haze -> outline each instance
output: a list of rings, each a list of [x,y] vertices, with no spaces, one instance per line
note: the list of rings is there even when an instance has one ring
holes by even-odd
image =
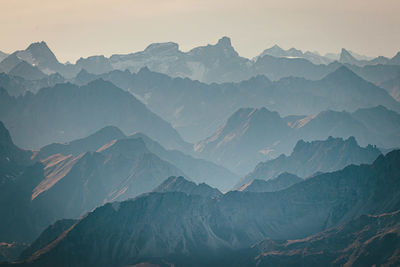
[[[111,2],[104,0],[73,0],[65,1],[43,0],[39,1],[25,0],[3,0],[0,19],[0,32],[2,39],[0,50],[10,53],[16,49],[25,49],[31,42],[45,40],[61,61],[69,61],[73,62],[81,56],[100,54],[108,55],[116,53],[127,53],[143,50],[149,43],[171,41],[179,43],[181,49],[186,50],[218,40],[222,36],[230,36],[234,46],[242,56],[254,57],[264,49],[276,44],[284,48],[294,47],[304,50],[318,51],[322,53],[331,52],[339,52],[342,47],[371,56],[383,55],[389,57],[394,56],[399,49],[400,39],[400,2],[396,0],[377,1],[373,0],[331,1],[310,0],[304,1],[277,0],[267,1],[253,1],[225,0],[221,1],[169,0],[119,0]]]

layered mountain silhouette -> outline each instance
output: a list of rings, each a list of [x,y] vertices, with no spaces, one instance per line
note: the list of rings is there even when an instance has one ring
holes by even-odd
[[[170,150],[166,149],[161,145],[147,136],[141,133],[137,133],[127,136],[117,127],[107,126],[87,137],[66,143],[54,143],[43,147],[39,150],[34,152],[32,156],[33,160],[43,160],[55,154],[61,154],[65,156],[72,155],[76,157],[85,152],[94,152],[103,146],[114,140],[127,138],[132,139],[139,139],[145,143],[147,149],[162,159],[172,164],[181,170],[197,183],[206,183],[226,191],[230,189],[238,179],[238,176],[224,168],[204,159],[198,159],[177,150]]]
[[[279,252],[276,258],[294,254],[292,260],[300,254],[286,252],[293,248],[310,247],[306,254],[302,254],[306,261],[312,260],[313,252],[324,247],[316,245],[324,239],[333,241],[323,244],[333,252],[325,258],[327,262],[333,261],[337,252],[356,241],[354,234],[359,233],[357,246],[351,248],[361,252],[373,247],[365,243],[369,236],[382,248],[390,246],[391,240],[397,242],[397,234],[389,234],[390,229],[397,229],[396,213],[382,216],[363,216],[354,221],[350,221],[364,214],[377,214],[394,212],[399,209],[398,186],[400,151],[394,151],[385,156],[379,156],[372,165],[350,166],[340,171],[318,175],[281,191],[269,193],[231,192],[216,199],[178,192],[158,193],[150,193],[129,201],[110,203],[98,208],[78,221],[55,240],[36,252],[23,263],[28,266],[64,266],[79,265],[113,266],[128,265],[160,259],[179,265],[201,266],[206,263],[215,265],[231,259],[226,255],[236,255],[243,261],[254,257],[242,257],[254,251],[249,247],[258,242],[256,255],[263,254],[259,259],[267,261],[273,250]],[[388,262],[391,255],[397,255],[393,249],[384,254],[375,250],[375,254],[364,253],[358,254],[361,261]],[[282,242],[266,241],[259,243],[267,238],[274,240],[290,240],[303,238],[347,222],[348,224],[309,238],[307,243],[301,240],[290,242],[284,247]],[[334,245],[335,236],[342,238],[335,250]],[[362,229],[370,230],[361,234]],[[111,246],[119,249],[110,250]]]
[[[37,67],[38,69],[46,74],[61,73],[64,77],[69,78],[73,77],[80,71],[76,66],[72,65],[63,64],[59,62],[54,54],[45,42],[41,41],[42,42],[37,42],[30,45],[24,50],[19,50],[9,55],[0,62],[0,68],[7,73],[11,71],[15,66],[22,62],[25,62],[34,67]]]
[[[10,70],[8,74],[12,76],[18,76],[23,78],[27,80],[40,80],[46,78],[46,76],[39,68],[35,67],[24,61],[22,61],[19,63]]]
[[[363,70],[358,68],[371,67],[376,71],[362,77],[372,82],[378,70],[385,66],[392,70],[400,70],[399,53],[390,59],[383,57],[372,59],[343,49],[340,55],[330,55],[322,56],[315,52],[303,52],[294,48],[284,50],[277,46],[265,50],[253,60],[241,57],[232,46],[231,41],[228,37],[222,37],[216,44],[197,47],[187,52],[182,52],[177,44],[172,42],[160,43],[154,43],[148,46],[144,51],[122,55],[115,54],[108,58],[101,55],[81,58],[74,64],[64,64],[60,63],[45,42],[32,43],[27,49],[14,52],[10,55],[0,55],[0,70],[7,73],[17,64],[23,61],[37,67],[46,74],[58,72],[68,79],[76,76],[83,68],[90,73],[100,74],[115,70],[129,70],[135,72],[146,66],[153,71],[160,72],[175,77],[184,77],[209,83],[216,82],[236,82],[247,79],[260,74],[265,75],[274,80],[289,76],[302,77],[308,79],[320,79],[334,70],[343,63],[355,70],[360,75]],[[383,76],[378,74],[381,78],[386,75],[392,71],[385,71]],[[331,62],[338,59],[341,63]]]
[[[306,141],[323,140],[330,136],[346,138],[353,136],[363,147],[372,144],[382,147],[396,147],[399,142],[399,136],[400,128],[396,126],[399,121],[399,114],[382,107],[377,107],[368,109],[361,109],[353,113],[329,111],[325,111],[315,115],[304,117],[295,117],[281,118],[278,113],[269,111],[265,108],[257,109],[252,108],[240,109],[230,117],[224,125],[213,135],[195,145],[195,151],[201,156],[214,161],[242,175],[246,169],[249,173],[258,162],[275,158],[283,154],[289,154],[295,146],[298,140],[302,139]],[[344,141],[339,139],[328,139],[327,144],[331,140],[333,144]],[[304,178],[305,173],[297,173],[288,169],[283,171],[289,171]],[[353,144],[353,147],[359,147],[353,138],[347,141]],[[273,173],[268,177],[273,177],[280,173]],[[375,158],[378,150],[375,149]],[[342,164],[339,168],[346,166]],[[319,158],[314,161],[319,162]],[[375,159],[371,158],[369,162]]]
[[[400,206],[400,109],[399,94],[400,52],[391,58],[381,56],[374,58],[360,55],[344,48],[339,53],[322,55],[293,48],[286,50],[276,45],[252,59],[240,56],[228,36],[213,43],[183,52],[175,42],[153,43],[142,51],[128,54],[98,55],[80,58],[73,64],[60,62],[44,41],[33,43],[26,48],[8,54],[0,52],[0,266],[310,266],[397,266],[400,262],[399,216]]]
[[[188,193],[189,189],[199,194],[209,192],[215,196],[221,195],[220,191],[209,186],[203,182],[209,182],[227,190],[233,186],[238,177],[223,168],[206,160],[197,159],[178,151],[167,150],[159,144],[143,134],[136,134],[126,137],[118,128],[109,126],[102,129],[90,136],[64,144],[55,143],[44,147],[38,151],[24,151],[14,145],[6,128],[2,126],[1,156],[0,204],[0,213],[4,219],[0,228],[0,235],[3,241],[16,241],[23,242],[30,241],[35,237],[48,225],[58,218],[76,218],[96,207],[110,201],[127,199],[151,191],[158,186],[160,190],[178,190],[183,185],[182,191]],[[160,186],[163,181],[171,176],[176,176],[177,181],[181,181],[183,175],[194,178],[200,185],[184,180],[184,183],[178,184],[169,181]],[[14,220],[19,221],[14,227],[4,227]],[[188,176],[179,167],[188,172]],[[23,232],[18,227],[24,227]]]
[[[381,153],[377,148],[370,145],[366,147],[360,147],[354,137],[346,139],[329,137],[328,139],[321,141],[304,142],[303,140],[298,141],[292,152],[289,156],[282,155],[275,159],[258,164],[254,170],[239,181],[238,186],[248,184],[252,179],[263,180],[269,180],[283,173],[287,172],[292,173],[303,178],[307,178],[318,172],[330,172],[341,169],[348,165],[355,164],[368,164],[373,162]]]
[[[37,148],[53,142],[64,142],[84,137],[105,126],[115,125],[125,132],[130,133],[138,131],[145,133],[169,148],[178,148],[184,151],[189,149],[189,145],[183,141],[177,132],[169,124],[147,109],[145,105],[138,100],[134,96],[110,83],[102,80],[97,80],[81,87],[70,84],[58,84],[51,88],[43,88],[36,94],[31,94],[16,98],[5,96],[0,100],[5,103],[0,114],[0,118],[10,130],[16,144],[25,148]]]
[[[282,48],[277,45],[275,45],[272,47],[264,50],[260,55],[256,57],[256,59],[261,58],[266,55],[270,55],[271,56],[281,58],[279,57],[288,58],[303,58],[308,60],[314,64],[328,64],[334,61],[330,58],[325,56],[322,56],[317,53],[308,51],[304,52],[295,48],[291,48],[287,50],[282,49]]]
[[[30,241],[34,238],[46,227],[56,219],[65,218],[76,218],[96,207],[109,201],[127,199],[152,190],[168,177],[185,175],[182,171],[151,153],[141,139],[117,139],[105,145],[96,152],[89,152],[83,153],[78,156],[56,154],[24,169],[23,173],[13,179],[6,180],[0,188],[1,194],[1,207],[0,212],[3,218],[0,229],[2,240],[7,242],[12,241]]]
[[[273,178],[266,181],[265,180],[255,179],[252,180],[248,183],[243,185],[238,189],[239,191],[252,192],[274,192],[282,190],[302,181],[303,181],[303,179],[295,175],[288,173],[289,172],[284,172]]]
[[[400,104],[396,101],[384,90],[362,79],[346,67],[341,67],[317,82],[296,78],[286,78],[276,82],[272,82],[264,76],[258,76],[246,81],[238,83],[213,84],[209,85],[187,79],[176,78],[174,79],[163,74],[152,72],[147,68],[143,68],[136,75],[128,72],[115,71],[102,75],[89,75],[83,72],[75,82],[79,84],[85,84],[90,81],[99,78],[111,81],[118,86],[130,91],[158,115],[172,124],[182,135],[185,139],[194,142],[209,136],[236,110],[243,107],[265,107],[277,111],[284,116],[291,115],[308,115],[317,113],[328,109],[342,111],[342,110],[353,111],[359,108],[370,107],[381,105],[398,112],[400,111]]]
[[[198,185],[193,182],[186,180],[183,176],[177,177],[172,176],[167,179],[161,184],[154,189],[153,192],[181,192],[185,193],[189,195],[201,195],[199,196],[214,198],[222,196],[222,193],[217,189],[213,188],[208,185],[204,183],[198,184]]]
[[[0,73],[0,90],[5,90],[9,95],[13,96],[17,96],[22,95],[28,92],[36,93],[40,89],[46,87],[52,87],[58,83],[64,83],[65,79],[60,75],[58,73],[49,75],[45,75],[45,77],[38,80],[32,80],[26,79],[20,76],[15,76],[4,73]],[[33,73],[33,75],[27,75],[33,78],[42,77],[37,75]],[[26,76],[24,73],[22,76]]]

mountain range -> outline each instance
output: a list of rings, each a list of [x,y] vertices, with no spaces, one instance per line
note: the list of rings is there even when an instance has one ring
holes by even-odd
[[[371,164],[381,153],[376,147],[369,145],[366,147],[360,147],[354,137],[350,137],[346,140],[330,137],[327,140],[321,141],[304,142],[303,140],[298,141],[294,148],[292,153],[288,156],[282,155],[275,159],[257,164],[254,170],[241,179],[237,186],[241,186],[250,182],[254,179],[261,180],[269,180],[283,173],[288,172],[303,178],[307,178],[317,173],[330,172],[341,169],[352,164]]]
[[[304,262],[318,260],[318,255],[313,251],[321,251],[322,247],[330,248],[332,252],[325,259],[327,263],[339,256],[352,254],[337,254],[341,249],[353,244],[352,251],[360,251],[357,258],[346,259],[365,261],[369,260],[388,262],[391,258],[379,252],[371,255],[367,251],[373,251],[366,241],[370,237],[382,249],[398,242],[398,233],[389,234],[390,230],[398,228],[397,213],[375,216],[379,214],[394,212],[399,209],[398,186],[400,151],[394,151],[385,156],[379,156],[372,165],[350,166],[338,171],[315,176],[281,191],[261,193],[235,191],[218,198],[211,198],[177,192],[149,193],[128,201],[109,203],[81,218],[54,240],[34,253],[21,264],[25,266],[69,266],[74,265],[95,266],[120,266],[157,261],[173,264],[177,266],[201,266],[205,264],[229,266],[235,261],[237,266],[243,266],[237,258],[252,266],[251,261],[261,260],[265,265],[280,257],[291,264],[300,255],[289,251],[308,247]],[[371,229],[357,237],[359,242],[355,241],[353,233],[360,233],[364,229]],[[308,243],[301,240],[284,242],[278,240],[293,240],[307,237]],[[336,236],[341,238],[336,250],[334,241]],[[319,240],[331,240],[331,242],[318,245]],[[391,249],[388,254],[398,256],[398,252]],[[274,251],[278,251],[277,256],[270,260]],[[253,259],[253,252],[260,256]],[[364,214],[373,214],[374,216],[360,216]],[[323,233],[308,237],[319,232]],[[332,227],[338,227],[324,232]]]
[[[396,54],[392,59],[381,57],[373,59],[342,49],[340,55],[331,55],[321,56],[315,52],[303,52],[294,48],[285,50],[277,46],[267,49],[252,60],[240,56],[233,47],[228,37],[222,37],[216,44],[197,47],[187,52],[180,51],[178,44],[171,42],[150,44],[144,51],[123,55],[115,54],[107,58],[101,55],[81,58],[74,64],[64,64],[60,63],[44,41],[33,43],[24,50],[20,50],[8,55],[3,53],[0,57],[0,70],[7,73],[20,62],[24,61],[36,67],[46,74],[59,73],[67,79],[71,79],[83,69],[95,74],[100,74],[115,70],[128,70],[135,72],[146,66],[153,71],[160,72],[175,77],[180,77],[203,81],[207,83],[218,82],[236,82],[248,79],[259,74],[263,74],[274,80],[289,76],[303,77],[309,79],[319,79],[331,72],[343,63],[355,69],[370,66],[375,69],[385,66],[398,71],[400,54]]]
[[[37,151],[24,151],[14,145],[6,128],[1,124],[1,135],[0,150],[2,154],[0,164],[1,168],[0,179],[0,214],[4,219],[0,228],[0,235],[3,241],[9,242],[13,241],[28,242],[34,238],[48,225],[57,219],[66,218],[76,218],[96,207],[110,201],[127,199],[151,191],[169,177],[185,175],[198,182],[203,190],[210,190],[216,195],[222,194],[216,189],[212,189],[203,182],[214,184],[225,190],[232,187],[238,178],[227,170],[213,163],[194,158],[179,151],[167,150],[159,144],[143,134],[136,134],[127,137],[118,128],[109,126],[102,129],[90,136],[64,144],[55,143],[44,147]],[[4,227],[14,220],[18,222],[15,227]],[[187,173],[183,172],[179,167],[183,168]],[[24,227],[23,231],[18,227]]]
[[[228,170],[209,161],[202,159],[195,158],[178,150],[170,150],[166,149],[161,145],[147,136],[141,133],[137,133],[127,136],[117,127],[107,126],[87,137],[66,143],[54,143],[43,147],[39,150],[33,152],[32,160],[43,160],[53,155],[60,154],[67,156],[72,155],[76,157],[87,152],[95,152],[103,146],[117,139],[139,139],[144,142],[147,149],[154,154],[178,168],[190,178],[199,183],[206,183],[225,191],[230,190],[238,178],[238,176]]]
[[[53,142],[65,142],[84,137],[107,125],[114,125],[128,133],[143,132],[161,143],[168,148],[178,148],[184,151],[191,149],[189,145],[183,141],[175,129],[170,125],[152,112],[141,102],[132,95],[109,82],[101,80],[96,80],[84,86],[80,87],[68,83],[58,84],[53,87],[40,89],[37,94],[26,94],[22,97],[15,98],[10,96],[3,89],[1,100],[0,118],[10,131],[15,143],[23,148],[36,149]]]
[[[250,192],[273,192],[280,191],[284,189],[288,188],[293,185],[302,181],[303,181],[303,179],[295,175],[291,174],[287,172],[284,172],[275,177],[267,180],[267,181],[259,179],[254,179],[238,188],[239,191]]]
[[[44,41],[33,43],[23,50],[0,54],[0,266],[126,266],[138,267],[170,266],[396,266],[400,264],[400,104],[399,100],[400,52],[392,58],[363,56],[344,48],[337,54],[321,54],[292,48],[285,50],[276,45],[252,59],[240,56],[227,36],[214,43],[183,51],[173,42],[151,44],[142,51],[128,54],[96,55],[78,59],[75,63],[61,63]]]
[[[283,154],[290,154],[298,140],[302,139],[306,141],[323,140],[330,136],[346,138],[353,136],[363,147],[372,144],[380,147],[395,148],[400,141],[400,115],[381,106],[372,108],[360,109],[352,113],[331,111],[325,111],[318,114],[305,117],[294,116],[282,117],[276,112],[272,112],[266,109],[246,108],[240,109],[231,116],[223,126],[208,138],[195,144],[195,150],[198,155],[228,168],[239,174],[244,175],[251,171],[257,163],[275,158]],[[356,148],[357,144],[352,138],[348,143],[353,143]],[[304,172],[297,175],[304,176]],[[278,175],[274,172],[273,176]]]
[[[272,82],[264,76],[260,76],[238,83],[213,84],[209,85],[188,79],[172,78],[163,74],[153,72],[146,68],[141,69],[136,75],[128,72],[114,71],[101,75],[95,75],[85,72],[81,72],[74,82],[81,85],[99,78],[110,81],[120,87],[131,92],[154,112],[174,126],[187,141],[194,142],[209,136],[237,109],[245,107],[264,107],[277,111],[284,116],[291,115],[311,115],[329,109],[339,111],[345,110],[350,112],[360,108],[366,108],[381,105],[398,112],[400,111],[400,104],[391,97],[385,90],[365,81],[346,67],[340,67],[320,80],[314,81],[291,77]]]

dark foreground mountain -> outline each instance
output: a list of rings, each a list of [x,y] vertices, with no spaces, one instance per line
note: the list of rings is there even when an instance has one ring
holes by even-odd
[[[107,125],[115,125],[123,131],[129,133],[139,131],[148,135],[161,143],[168,148],[178,148],[184,151],[190,149],[189,145],[183,141],[177,132],[169,124],[147,109],[145,105],[138,100],[134,96],[110,83],[102,80],[97,80],[81,87],[70,84],[59,84],[51,88],[43,88],[36,95],[29,94],[22,97],[16,98],[5,95],[0,100],[0,104],[4,104],[0,109],[0,118],[10,131],[16,144],[25,148],[38,148],[53,142],[64,142],[84,137]]]
[[[372,216],[368,215],[364,215],[343,225],[303,239],[296,240],[280,241],[266,240],[256,245],[252,250],[257,252],[253,253],[254,260],[253,264],[259,266],[325,266],[398,266],[400,262],[400,211],[391,213]]]
[[[289,156],[282,155],[275,159],[258,164],[254,170],[239,181],[238,187],[248,183],[253,179],[264,180],[268,180],[273,178],[284,172],[292,173],[303,178],[307,178],[312,175],[318,172],[331,172],[341,169],[350,164],[370,164],[381,154],[380,150],[371,145],[364,147],[360,147],[354,137],[346,139],[329,137],[328,139],[321,141],[304,142],[303,140],[298,141],[292,152]]]
[[[238,251],[236,259],[254,244],[268,238],[274,240],[291,240],[305,237],[342,224],[365,214],[378,214],[396,211],[400,208],[399,182],[400,172],[400,151],[394,151],[384,156],[379,156],[372,165],[350,166],[340,171],[319,175],[294,185],[285,190],[270,193],[230,192],[216,199],[176,192],[166,193],[150,193],[129,201],[110,203],[98,208],[81,219],[52,242],[35,253],[23,264],[29,266],[122,266],[162,259],[180,266],[201,266],[208,262],[220,267],[213,260],[231,259],[224,257]],[[367,235],[375,236],[390,223],[373,223],[374,217],[363,217],[361,219],[361,226],[366,218],[371,218],[371,232],[362,233],[363,227],[355,227],[355,231],[361,233],[360,240],[369,248],[365,242]],[[390,234],[384,239],[374,239],[385,247],[391,240],[396,242],[396,235]],[[340,234],[337,237],[342,237],[351,243],[354,237]],[[378,253],[379,259],[384,261],[387,254]],[[367,260],[367,254],[362,254],[362,259]],[[334,242],[325,245],[334,247]]]
[[[209,136],[233,113],[240,108],[247,107],[264,107],[279,112],[282,116],[293,115],[306,115],[315,114],[328,109],[339,111],[345,110],[352,112],[359,108],[366,108],[381,105],[398,112],[400,111],[400,104],[396,101],[384,90],[362,79],[346,67],[339,67],[327,76],[323,76],[318,80],[313,81],[292,77],[273,82],[264,76],[257,76],[240,83],[208,84],[181,78],[172,78],[166,75],[153,72],[146,68],[141,69],[136,75],[128,72],[116,71],[101,75],[80,75],[75,82],[83,84],[98,78],[108,80],[120,87],[131,92],[149,107],[154,112],[177,128],[185,139],[194,142]]]

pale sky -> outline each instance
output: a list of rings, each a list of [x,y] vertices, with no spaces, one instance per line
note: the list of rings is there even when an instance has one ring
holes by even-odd
[[[287,49],[291,47],[324,53],[329,52],[339,52],[342,47],[363,54],[371,56],[382,55],[392,57],[400,50],[400,0],[245,0],[70,0],[0,0],[0,50],[10,53],[15,50],[24,49],[32,42],[45,40],[61,62],[69,61],[74,62],[80,57],[102,54],[107,56],[117,53],[129,53],[143,50],[149,43],[172,41],[177,42],[182,50],[186,51],[196,46],[216,43],[221,36],[230,36],[233,45],[240,55],[251,58],[275,44]]]

